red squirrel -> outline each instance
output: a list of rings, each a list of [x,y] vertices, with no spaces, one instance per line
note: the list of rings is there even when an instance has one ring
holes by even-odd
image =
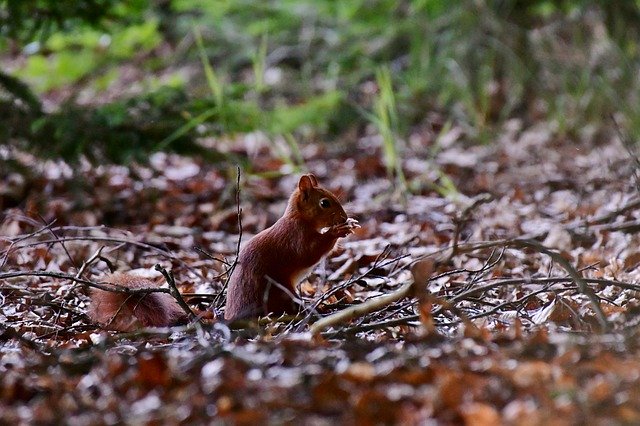
[[[337,198],[329,191],[319,186],[314,175],[308,174],[301,177],[297,188],[291,196],[283,216],[275,223],[252,238],[240,252],[235,270],[232,274],[227,292],[225,319],[230,321],[238,319],[250,318],[271,313],[275,314],[296,313],[296,308],[293,299],[296,286],[305,273],[330,252],[339,238],[349,235],[357,225],[357,221],[348,217]]]
[[[278,315],[297,311],[293,298],[296,286],[305,273],[330,252],[339,238],[349,235],[358,225],[356,220],[348,218],[338,199],[329,191],[319,186],[314,175],[308,174],[301,177],[297,187],[291,196],[283,216],[275,224],[254,236],[240,252],[229,283],[224,318],[229,321],[252,318],[271,313]],[[108,292],[94,289],[91,293],[92,302],[89,314],[93,321],[103,324],[105,328],[121,331],[130,331],[143,326],[166,326],[186,322],[186,315],[170,295],[163,293],[152,293],[142,296],[133,296],[122,293]],[[154,287],[159,285],[148,279],[126,274],[113,274],[104,281],[135,289]]]

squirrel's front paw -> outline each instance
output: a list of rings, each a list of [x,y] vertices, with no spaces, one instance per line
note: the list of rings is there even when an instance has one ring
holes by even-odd
[[[338,238],[346,237],[355,231],[353,230],[360,227],[357,220],[352,218],[348,218],[346,222],[341,224],[330,226],[332,227],[323,228],[320,233],[328,233],[332,236]]]

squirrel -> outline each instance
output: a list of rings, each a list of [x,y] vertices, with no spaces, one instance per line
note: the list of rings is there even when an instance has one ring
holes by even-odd
[[[113,292],[92,288],[90,292],[91,301],[88,313],[93,322],[101,324],[105,329],[126,332],[134,331],[142,327],[161,327],[187,323],[187,315],[172,296],[166,293],[129,294]],[[116,273],[104,278],[104,282],[132,289],[153,288],[158,287],[158,283],[150,279],[127,273]]]
[[[283,216],[270,227],[255,235],[240,252],[235,269],[231,276],[228,288],[224,318],[229,321],[251,318],[272,313],[277,315],[296,312],[294,301],[295,287],[308,271],[332,250],[339,237],[345,237],[359,226],[357,221],[348,217],[338,199],[329,191],[319,186],[316,177],[310,173],[301,177],[297,187],[291,196]]]
[[[239,253],[235,268],[231,275],[228,288],[224,319],[230,322],[235,320],[252,318],[271,313],[278,315],[297,311],[294,301],[295,287],[308,271],[330,252],[339,238],[348,236],[359,226],[357,220],[348,217],[338,199],[329,191],[319,186],[316,177],[310,173],[301,177],[289,200],[283,216],[270,227],[255,235]],[[144,295],[130,295],[93,289],[91,295],[90,318],[111,330],[131,331],[143,326],[167,326],[187,322],[187,317],[174,298],[165,293],[151,293]],[[148,279],[128,274],[113,274],[104,281],[133,289],[157,287],[158,284]]]

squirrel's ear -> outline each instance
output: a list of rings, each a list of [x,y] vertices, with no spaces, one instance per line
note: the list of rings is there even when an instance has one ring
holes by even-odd
[[[312,183],[313,187],[317,187],[318,186],[318,182],[316,178],[313,174],[307,174],[307,175],[310,179]]]
[[[306,192],[314,187],[314,181],[318,184],[313,175],[302,175],[299,181],[298,187],[301,192],[306,193]]]

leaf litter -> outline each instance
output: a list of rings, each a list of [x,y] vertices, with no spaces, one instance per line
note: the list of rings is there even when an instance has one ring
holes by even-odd
[[[232,423],[285,423],[303,419],[305,423],[424,423],[432,419],[444,424],[555,424],[640,422],[640,367],[638,346],[640,205],[633,177],[633,161],[615,139],[601,142],[561,140],[538,124],[527,129],[512,120],[493,144],[468,148],[463,131],[453,126],[437,154],[418,133],[405,149],[403,164],[412,193],[399,197],[385,174],[378,147],[365,139],[359,142],[366,149],[308,144],[302,150],[307,166],[324,185],[341,194],[347,210],[362,226],[300,283],[300,295],[311,308],[300,317],[231,329],[214,319],[222,311],[225,274],[234,257],[239,238],[234,169],[162,152],[151,156],[149,165],[122,166],[81,164],[75,170],[63,162],[43,161],[9,147],[3,155],[31,168],[29,176],[3,169],[0,202],[4,211],[0,225],[0,415],[3,422],[76,423],[206,422],[213,417]],[[97,283],[112,269],[133,270],[155,277],[155,263],[173,271],[182,293],[195,312],[206,312],[203,328],[150,329],[128,334],[109,334],[90,322],[86,314],[88,285],[76,279]],[[244,174],[241,187],[242,239],[246,241],[280,216],[296,176],[260,177],[259,170],[288,169],[263,146],[255,174]],[[422,291],[313,335],[307,327],[318,319],[398,290],[412,279],[411,266],[427,258],[434,269],[427,278],[420,278]],[[239,137],[233,152],[254,157],[255,143]],[[442,171],[458,190],[444,195],[438,191]],[[564,260],[586,281],[586,291],[559,260]],[[593,297],[606,318],[608,330],[603,333]],[[553,251],[553,256],[536,249],[535,243]]]

